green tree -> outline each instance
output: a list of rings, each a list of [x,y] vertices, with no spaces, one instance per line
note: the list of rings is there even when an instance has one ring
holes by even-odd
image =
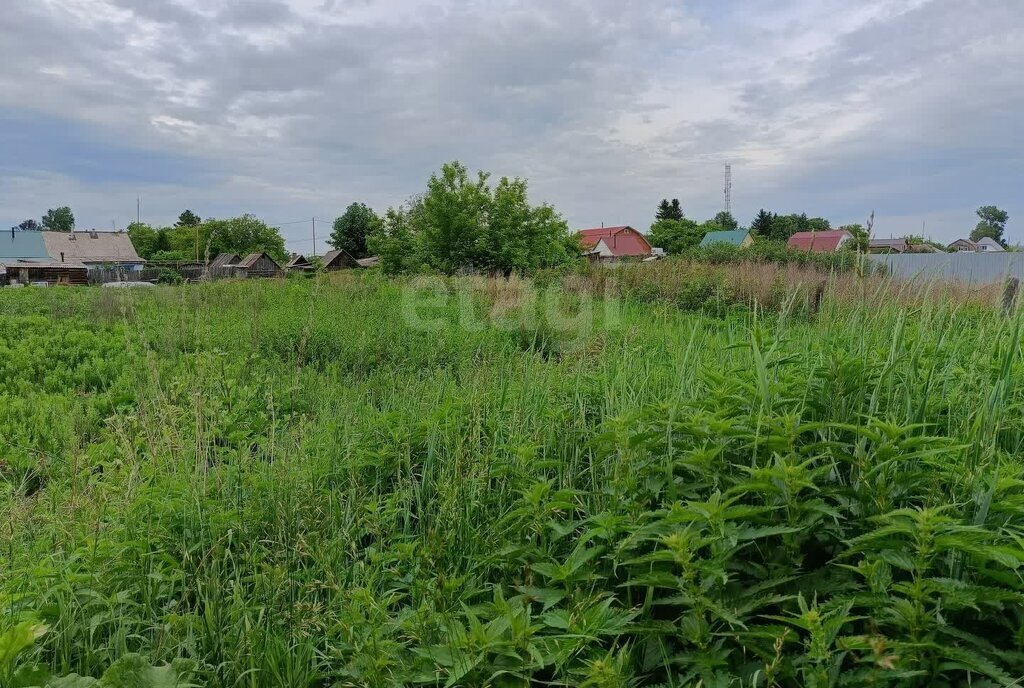
[[[860,224],[850,224],[841,228],[851,233],[854,237],[854,241],[851,247],[861,251],[868,251],[870,244],[870,237],[868,231]]]
[[[236,253],[243,255],[254,252],[265,251],[279,261],[286,260],[288,256],[283,239],[278,228],[272,227],[250,214],[234,218],[208,220],[197,226],[176,225],[159,231],[157,252],[169,255],[178,255],[187,260],[204,260],[222,253]]]
[[[348,207],[343,215],[334,221],[333,230],[328,242],[333,248],[345,250],[355,258],[362,258],[368,256],[367,237],[379,227],[381,219],[375,212],[363,203],[353,203]]]
[[[528,201],[527,182],[519,178],[514,179],[502,178],[494,190],[489,209],[478,238],[474,258],[474,266],[482,270],[507,274],[515,272],[524,273],[564,263],[569,259],[565,238],[569,232],[567,223],[554,209],[546,205],[531,207]]]
[[[37,221],[33,219],[26,219],[17,226],[20,231],[41,231],[41,226]]]
[[[761,209],[750,225],[751,232],[756,236],[766,238],[771,238],[773,233],[773,227],[777,217],[774,213]]]
[[[178,227],[196,227],[202,224],[202,219],[190,210],[185,210],[179,217],[177,224]]]
[[[738,223],[732,214],[727,211],[722,211],[717,214],[711,222],[721,230],[730,231],[738,229]]]
[[[75,219],[72,210],[68,206],[64,206],[54,209],[49,209],[42,219],[42,225],[45,230],[61,232],[70,232],[74,230],[75,224]]]
[[[672,199],[671,203],[668,199],[663,199],[659,205],[656,215],[656,221],[669,220],[684,220],[684,215],[679,199]]]
[[[977,214],[980,220],[970,236],[971,241],[978,241],[984,238],[992,238],[1006,248],[1007,243],[1003,239],[1006,226],[1009,219],[1009,214],[995,206],[990,206],[979,207]]]
[[[464,268],[503,273],[526,272],[563,263],[574,258],[569,247],[568,228],[563,218],[550,206],[531,207],[528,200],[528,186],[526,180],[502,178],[493,192],[488,183],[489,175],[481,171],[471,178],[466,167],[455,161],[443,166],[439,174],[433,174],[413,218],[424,260],[432,267],[449,274]]]
[[[201,257],[206,255],[208,246],[208,252],[211,257],[221,253],[237,253],[241,255],[257,252],[265,252],[280,262],[288,259],[284,240],[278,228],[272,227],[250,213],[235,218],[220,220],[208,220],[197,228],[200,237]]]
[[[805,213],[776,216],[772,223],[772,233],[769,238],[773,240],[785,242],[794,234],[799,232],[816,231],[824,231],[831,228],[829,221],[823,218],[811,218]]]
[[[393,275],[413,271],[422,263],[422,251],[417,223],[422,207],[418,201],[414,201],[399,209],[389,208],[384,217],[367,238],[368,249],[373,254],[379,256],[383,273]]]
[[[159,231],[144,223],[132,223],[127,227],[127,232],[139,256],[148,261],[159,249],[157,245],[158,240],[161,235]]]
[[[688,219],[679,220],[664,220],[658,221],[653,224],[647,237],[652,246],[664,249],[667,254],[679,254],[700,244],[706,232],[705,226]]]
[[[487,173],[479,172],[474,180],[470,178],[467,168],[457,161],[443,166],[440,174],[434,173],[428,182],[427,190],[422,199],[422,239],[425,256],[432,267],[449,274],[463,268],[474,267],[477,243],[488,214],[491,202]]]

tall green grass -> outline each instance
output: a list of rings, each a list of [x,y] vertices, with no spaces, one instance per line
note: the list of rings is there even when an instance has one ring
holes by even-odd
[[[5,291],[0,307],[0,638],[34,634],[6,662],[0,641],[0,684],[43,685],[45,674],[99,676],[139,656],[162,673],[173,660],[194,683],[215,687],[426,686],[1012,686],[1024,673],[1024,489],[1019,458],[1024,450],[1021,320],[939,299],[840,299],[838,284],[817,313],[802,308],[783,286],[774,311],[713,305],[709,313],[681,309],[695,304],[636,293],[626,275],[618,309],[592,308],[592,326],[565,332],[540,317],[515,324],[516,309],[529,308],[528,285],[457,280],[466,294],[429,307],[447,325],[425,332],[403,318],[404,284],[375,278],[219,284],[119,294],[90,290]],[[592,280],[564,292],[567,312],[585,307]]]

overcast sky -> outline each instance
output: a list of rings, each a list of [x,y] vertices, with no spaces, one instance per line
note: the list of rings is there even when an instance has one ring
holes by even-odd
[[[122,226],[133,220],[140,195],[144,222],[171,223],[186,206],[205,217],[252,212],[275,224],[314,217],[329,221],[355,200],[382,211],[423,190],[428,174],[453,158],[496,175],[528,177],[533,201],[555,204],[574,228],[625,223],[646,230],[661,197],[679,197],[688,216],[702,221],[723,208],[723,163],[734,165],[734,214],[746,225],[759,208],[826,216],[835,225],[862,221],[875,209],[879,236],[922,232],[948,240],[971,231],[977,206],[993,203],[1010,211],[1009,240],[1024,241],[1024,0],[0,0],[0,226],[8,226],[58,205],[72,205],[80,228]],[[292,250],[310,251],[309,222],[282,226]]]

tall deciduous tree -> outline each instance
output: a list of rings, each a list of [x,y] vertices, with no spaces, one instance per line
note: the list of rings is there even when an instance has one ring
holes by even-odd
[[[427,190],[423,197],[422,230],[423,249],[430,265],[443,272],[452,273],[460,269],[475,267],[477,242],[487,218],[491,203],[491,197],[488,182],[489,175],[480,171],[475,178],[471,178],[467,168],[457,161],[443,166],[439,174],[433,174],[428,182]]]
[[[367,239],[368,250],[380,258],[381,269],[387,274],[398,274],[415,270],[422,261],[422,250],[418,228],[422,210],[422,203],[417,199],[399,208],[389,208],[379,224]]]
[[[63,232],[70,232],[74,230],[75,224],[75,220],[74,215],[70,207],[64,206],[54,209],[49,209],[42,219],[42,225],[45,230]]]
[[[363,203],[353,203],[346,209],[345,213],[334,221],[333,230],[327,243],[336,249],[343,249],[356,258],[362,258],[368,256],[367,238],[380,227],[381,219],[375,212]]]
[[[127,227],[127,232],[137,253],[145,260],[150,260],[158,250],[157,243],[160,235],[159,231],[144,223],[132,223]]]
[[[489,175],[481,171],[472,177],[463,164],[455,162],[446,165],[430,178],[425,194],[404,210],[389,210],[380,229],[372,234],[369,241],[369,250],[380,255],[385,271],[401,271],[425,265],[449,274],[464,269],[504,273],[525,272],[560,265],[579,256],[578,245],[574,247],[566,221],[549,205],[531,206],[528,199],[528,185],[526,180],[502,178],[493,190],[488,183]],[[408,255],[398,255],[404,249]]]
[[[36,220],[32,219],[26,219],[17,226],[20,231],[37,231],[41,230],[41,226]]]
[[[659,205],[656,215],[656,221],[671,220],[676,221],[684,219],[684,214],[679,199],[672,199],[671,203],[668,199],[663,199]]]
[[[696,222],[685,218],[678,220],[660,220],[653,224],[647,237],[652,246],[664,249],[667,254],[678,254],[699,245],[705,234],[705,228]]]
[[[980,221],[970,235],[971,241],[978,241],[983,238],[992,238],[1005,247],[1006,243],[1003,237],[1007,223],[1009,219],[1009,214],[994,205],[980,207],[977,212]]]

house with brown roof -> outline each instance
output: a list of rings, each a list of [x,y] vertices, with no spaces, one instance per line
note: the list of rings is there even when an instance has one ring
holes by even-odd
[[[343,249],[337,249],[329,252],[321,258],[325,270],[330,272],[348,269],[352,269],[360,267],[359,263],[353,256]]]
[[[908,253],[912,251],[911,245],[908,239],[903,238],[897,239],[871,239],[869,243],[869,253],[876,254],[897,254]]]
[[[593,262],[617,262],[627,260],[641,260],[651,257],[654,253],[654,249],[643,234],[629,226],[618,226],[614,227],[585,229],[578,232],[580,242],[584,249],[584,255]]]
[[[235,275],[239,277],[273,277],[277,276],[281,273],[282,269],[281,265],[273,258],[265,252],[257,252],[250,254],[237,263],[232,266],[235,270]]]
[[[313,264],[304,256],[293,252],[284,267],[286,271],[312,271],[314,268]]]
[[[804,232],[798,232],[791,236],[787,243],[788,248],[801,251],[819,253],[836,252],[854,240],[853,233],[840,228],[839,230],[831,230]]]
[[[50,258],[56,263],[82,263],[91,270],[97,269],[116,268],[127,271],[140,271],[146,265],[146,261],[139,256],[127,232],[101,232],[93,230],[90,231],[57,232],[47,231],[41,232],[44,244]]]

